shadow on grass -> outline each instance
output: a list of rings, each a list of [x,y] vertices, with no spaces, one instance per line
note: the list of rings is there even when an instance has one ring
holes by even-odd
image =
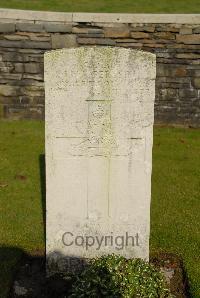
[[[43,154],[39,155],[39,160],[40,174],[40,178],[41,196],[41,200],[43,216],[43,223],[44,231],[43,231],[45,247],[45,252],[46,250],[46,171],[45,160],[45,156],[46,155]]]
[[[44,252],[35,252],[39,255],[30,255],[26,253],[21,249],[13,247],[0,247],[0,298],[21,298],[19,297],[28,298],[63,298],[67,297],[71,289],[72,285],[72,280],[70,276],[66,280],[66,273],[59,272],[55,272],[51,275],[46,274],[46,260]],[[55,252],[54,251],[53,256],[60,258],[61,264],[64,257],[62,254]],[[73,260],[74,263],[74,257]]]
[[[45,297],[45,262],[44,251],[43,255],[39,255],[40,251],[37,255],[31,256],[27,254],[21,249],[14,247],[1,247],[0,250],[0,297],[3,298],[14,297],[18,297],[17,293],[19,294],[20,292],[26,294],[26,289],[34,288],[34,295],[28,296],[29,297]],[[14,293],[14,284],[15,286],[16,293]],[[24,297],[28,297],[25,294]],[[34,279],[32,278],[34,275]]]
[[[17,270],[19,263],[20,263],[23,252],[21,249],[17,248],[5,247],[1,247],[0,250],[0,296],[1,298],[5,298],[9,297],[10,288]]]

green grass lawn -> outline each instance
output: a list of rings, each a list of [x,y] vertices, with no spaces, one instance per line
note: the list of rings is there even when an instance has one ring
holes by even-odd
[[[200,130],[191,129],[165,128],[154,128],[153,173],[152,188],[151,229],[151,252],[165,251],[177,253],[183,257],[185,267],[189,278],[192,297],[200,298],[200,255],[200,219],[199,215],[200,197]],[[44,249],[44,242],[42,200],[42,194],[44,190],[43,170],[41,180],[40,169],[42,160],[41,156],[44,152],[44,123],[33,121],[12,122],[0,121],[0,128],[0,236],[0,297],[5,298],[7,294],[12,275],[17,267],[17,263],[23,251],[33,255],[36,251]]]
[[[16,269],[16,263],[20,257],[22,252],[32,253],[39,249],[44,249],[44,242],[42,202],[42,198],[40,172],[40,155],[44,153],[44,127],[43,123],[37,122],[30,122],[0,122],[0,268],[0,293],[0,297],[5,297],[11,277],[10,273]]]
[[[110,12],[133,13],[200,13],[200,0],[172,0],[168,1],[164,0],[157,1],[153,0],[92,0],[77,0],[73,1],[69,0],[33,0],[29,1],[25,0],[0,0],[0,7],[14,8],[19,9],[46,10],[59,11],[65,11],[69,12],[73,11],[80,12]]]

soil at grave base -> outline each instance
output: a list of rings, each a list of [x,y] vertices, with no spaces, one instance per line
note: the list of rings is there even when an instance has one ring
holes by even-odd
[[[15,277],[11,291],[10,298],[47,298],[63,298],[68,296],[69,291],[71,287],[71,279],[61,274],[56,274],[46,279],[45,268],[45,259],[44,254],[40,254],[38,251],[34,256],[30,256],[26,255],[23,256],[20,264],[19,269]],[[168,253],[161,253],[152,255],[150,259],[150,263],[154,264],[157,268],[161,268],[162,271],[169,281],[171,293],[177,298],[188,298],[188,285],[186,276],[183,267],[183,263],[181,259],[176,255]]]
[[[169,286],[172,294],[177,298],[188,298],[190,297],[189,292],[189,287],[187,278],[186,273],[184,269],[183,262],[181,258],[175,254],[163,252],[161,253],[154,254],[150,256],[150,263],[151,263],[158,268],[162,269],[161,270],[164,274],[169,283]]]

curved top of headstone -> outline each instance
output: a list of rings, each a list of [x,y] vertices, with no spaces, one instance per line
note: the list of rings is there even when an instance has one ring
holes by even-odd
[[[62,49],[54,50],[45,53],[45,64],[46,68],[50,67],[53,68],[57,68],[57,64],[59,69],[65,68],[65,63],[73,65],[75,61],[78,62],[79,68],[79,72],[83,72],[86,65],[90,64],[92,69],[94,64],[97,65],[107,65],[107,71],[110,71],[110,69],[115,70],[117,75],[120,68],[124,71],[133,73],[133,68],[135,71],[134,76],[137,78],[144,79],[146,78],[151,79],[155,79],[156,75],[156,55],[152,53],[140,50],[130,49],[120,47],[100,46],[90,46],[84,47]]]
[[[57,49],[55,50],[45,52],[45,54],[46,56],[50,55],[54,55],[55,56],[64,54],[68,52],[84,52],[93,51],[97,53],[107,53],[111,52],[118,53],[122,52],[127,54],[130,53],[131,55],[138,56],[142,56],[147,58],[145,59],[155,59],[156,57],[156,55],[150,52],[145,51],[136,49],[127,48],[111,46],[79,46],[81,47]]]

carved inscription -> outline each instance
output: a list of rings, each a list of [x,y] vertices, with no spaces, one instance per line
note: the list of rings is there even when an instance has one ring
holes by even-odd
[[[130,120],[127,122],[121,123],[121,127],[118,132],[114,129],[112,121],[112,100],[87,100],[88,104],[88,125],[87,130],[84,137],[80,136],[69,136],[55,137],[58,139],[70,139],[70,143],[66,144],[66,149],[68,154],[72,156],[102,156],[106,157],[117,156],[126,156],[130,155],[134,153],[134,147],[143,139],[137,136],[129,137],[130,133],[129,130],[132,122],[134,124],[134,119],[131,120],[127,118],[123,118]]]

